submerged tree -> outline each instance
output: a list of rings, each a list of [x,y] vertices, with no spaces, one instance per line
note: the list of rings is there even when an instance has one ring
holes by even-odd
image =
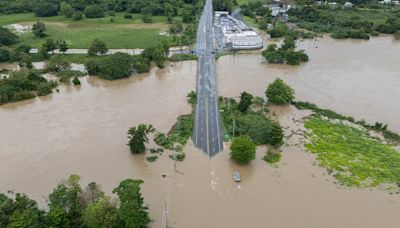
[[[137,127],[133,127],[129,129],[128,134],[128,138],[130,139],[128,144],[130,147],[131,153],[136,154],[140,153],[145,152],[146,148],[145,143],[148,143],[148,139],[147,134],[155,132],[155,127],[154,129],[152,125],[139,124]]]
[[[277,78],[273,83],[269,84],[267,89],[265,93],[268,99],[268,101],[274,104],[287,104],[292,101],[293,101],[295,92],[292,88],[281,79]]]
[[[144,206],[144,201],[140,191],[141,190],[140,185],[144,182],[141,180],[126,179],[120,182],[119,186],[112,191],[118,195],[120,201],[120,205],[118,213],[120,219],[121,227],[142,228],[146,226],[150,221],[149,214],[147,211],[147,207]]]
[[[252,103],[253,97],[250,93],[244,92],[241,93],[240,101],[238,105],[238,109],[243,113],[247,112],[248,109]]]
[[[253,142],[250,137],[246,135],[242,135],[233,139],[232,143],[230,147],[231,153],[230,151],[231,158],[239,163],[247,163],[255,159],[256,150],[256,146]]]
[[[194,105],[197,103],[197,94],[196,92],[192,90],[193,91],[191,91],[186,95],[187,101],[187,102],[193,106]]]

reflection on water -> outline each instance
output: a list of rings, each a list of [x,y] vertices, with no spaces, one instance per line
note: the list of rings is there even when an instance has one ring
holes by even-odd
[[[152,69],[151,73],[111,82],[93,77],[81,77],[81,87],[61,85],[59,91],[48,96],[0,106],[0,191],[12,190],[25,192],[44,203],[43,195],[47,195],[59,180],[73,174],[80,174],[85,182],[93,180],[101,184],[108,194],[123,178],[140,178],[144,180],[143,193],[153,219],[152,227],[159,227],[165,199],[168,203],[170,227],[383,227],[397,227],[399,223],[400,199],[384,192],[353,189],[342,189],[333,184],[334,180],[321,169],[313,165],[314,157],[297,145],[305,141],[299,136],[290,133],[301,128],[301,118],[308,113],[298,111],[290,107],[273,107],[276,116],[285,127],[285,135],[289,138],[283,149],[283,159],[278,168],[273,168],[261,159],[266,151],[265,147],[258,148],[257,159],[247,166],[239,166],[229,160],[228,148],[210,160],[190,143],[185,147],[187,158],[177,166],[180,173],[173,172],[173,163],[165,154],[154,163],[146,163],[144,155],[131,155],[127,144],[127,129],[140,123],[151,123],[160,131],[167,132],[178,115],[191,112],[184,96],[195,87],[196,61],[171,64],[162,70]],[[297,68],[264,64],[258,55],[224,56],[217,61],[219,96],[238,96],[243,89],[263,97],[266,85],[277,77],[282,77],[296,89],[298,99],[311,101],[321,106],[373,122],[377,121],[388,122],[394,130],[400,131],[398,119],[400,112],[398,104],[400,65],[395,63],[400,57],[399,45],[394,45],[389,37],[380,37],[367,42],[335,41],[328,38],[322,40],[300,43],[310,56],[310,62]],[[238,184],[232,180],[232,173],[237,170],[241,172],[242,182]]]

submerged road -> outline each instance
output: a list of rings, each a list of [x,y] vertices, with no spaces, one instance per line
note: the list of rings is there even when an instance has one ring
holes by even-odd
[[[195,120],[193,134],[193,139],[195,146],[201,149],[210,157],[216,154],[223,149],[223,136],[218,105],[218,97],[216,91],[215,51],[214,46],[213,15],[212,0],[207,0],[204,9],[202,16],[199,23],[197,34],[196,49],[196,53],[198,57],[197,74],[197,83],[196,87],[197,97],[197,102],[195,110]]]

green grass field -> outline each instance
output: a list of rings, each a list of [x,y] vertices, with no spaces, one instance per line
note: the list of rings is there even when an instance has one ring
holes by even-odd
[[[70,48],[88,48],[89,44],[95,37],[104,40],[107,44],[109,48],[144,48],[153,46],[161,39],[167,38],[158,34],[162,31],[167,31],[169,26],[166,22],[166,18],[162,16],[156,16],[152,17],[154,23],[148,24],[143,23],[140,14],[132,14],[133,19],[127,19],[123,18],[123,14],[117,14],[113,17],[110,16],[98,19],[85,19],[81,21],[73,21],[72,19],[61,16],[42,18],[38,18],[31,14],[13,14],[9,15],[0,15],[0,25],[18,24],[31,24],[38,20],[46,24],[47,34],[54,39],[63,39],[67,41]],[[37,38],[31,33],[20,34],[20,43],[17,45],[27,44],[37,49],[44,42],[45,38]],[[181,21],[179,16],[174,20]]]
[[[305,127],[312,130],[309,144],[306,144],[306,148],[313,153],[317,154],[317,159],[320,165],[328,170],[338,181],[341,185],[356,187],[376,187],[381,186],[388,189],[398,189],[400,186],[400,153],[393,147],[369,135],[368,131],[346,125],[338,122],[334,122],[320,117],[311,117],[305,123]]]

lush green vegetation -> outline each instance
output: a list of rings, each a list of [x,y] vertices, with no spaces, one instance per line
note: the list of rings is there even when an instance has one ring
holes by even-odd
[[[369,35],[374,35],[381,33],[392,34],[400,30],[400,21],[399,17],[400,13],[400,7],[396,6],[388,6],[370,2],[372,3],[366,4],[356,5],[350,9],[348,8],[343,9],[342,7],[329,7],[325,5],[320,6],[306,5],[300,6],[289,10],[290,21],[296,23],[299,27],[316,32],[324,32],[331,33],[333,38],[341,39],[346,38],[369,39]]]
[[[128,54],[124,53],[117,53],[112,55],[106,56],[107,57],[101,59],[101,63],[99,65],[99,76],[104,79],[110,80],[114,80],[129,77],[132,73],[132,65],[131,58]]]
[[[234,138],[234,136],[248,135],[256,145],[269,144],[275,146],[281,145],[283,141],[283,132],[279,123],[268,118],[266,114],[268,111],[262,98],[253,98],[252,104],[245,113],[241,112],[238,107],[238,102],[231,98],[220,98],[219,103],[223,122],[226,135],[227,134]]]
[[[250,162],[250,161],[255,159],[256,150],[256,146],[248,135],[241,135],[241,136],[235,137],[232,142],[230,146],[230,150],[231,150],[230,154],[231,158],[232,159],[239,163],[244,164]]]
[[[391,146],[384,143],[377,138],[371,136],[366,129],[356,127],[340,122],[334,121],[318,116],[312,116],[305,123],[305,127],[312,130],[311,143],[306,144],[306,148],[313,153],[317,153],[317,159],[320,165],[326,168],[329,172],[333,174],[340,184],[348,186],[363,187],[371,187],[400,188],[400,182],[400,153]]]
[[[8,25],[14,23],[31,24],[40,20],[40,23],[46,25],[47,30],[46,34],[55,40],[64,39],[69,44],[71,48],[88,48],[92,39],[99,38],[106,42],[110,48],[145,48],[150,47],[162,40],[167,40],[178,45],[176,38],[167,36],[159,35],[160,31],[168,31],[168,24],[181,23],[195,23],[195,16],[202,8],[202,1],[194,0],[186,0],[182,1],[170,0],[127,0],[123,1],[103,0],[90,1],[70,0],[55,0],[48,2],[44,2],[40,0],[27,1],[23,0],[14,1],[8,0],[4,0],[0,5],[0,25]],[[40,36],[36,36],[31,33],[20,34],[21,43],[34,47],[39,47],[41,42]],[[145,25],[142,23],[155,23],[151,25]],[[197,27],[195,26],[183,26],[183,28],[188,27]],[[186,42],[184,39],[178,41]]]
[[[33,98],[37,96],[43,96],[52,93],[52,89],[56,87],[57,83],[53,81],[49,81],[40,75],[40,72],[35,70],[24,70],[19,72],[13,73],[7,78],[0,79],[0,104],[2,104]]]
[[[271,150],[269,150],[265,153],[267,154],[263,157],[263,161],[264,160],[269,163],[272,164],[278,163],[281,159],[281,153],[279,152],[275,152]]]
[[[139,124],[137,127],[131,127],[128,131],[128,135],[129,141],[128,145],[130,148],[131,153],[134,154],[142,153],[146,151],[146,148],[145,143],[148,143],[148,139],[147,135],[154,132],[155,130],[152,125]]]
[[[387,140],[391,141],[395,143],[400,143],[400,135],[396,133],[389,130],[387,124],[385,124],[377,122],[373,125],[371,125],[367,123],[363,120],[359,121],[357,121],[352,117],[339,114],[331,110],[327,109],[323,109],[312,103],[306,102],[297,101],[293,101],[292,104],[296,106],[299,109],[306,109],[314,111],[316,114],[324,116],[333,119],[345,120],[353,123],[358,124],[369,130],[373,130],[379,132],[381,132],[385,138]]]
[[[46,211],[40,208],[36,202],[24,194],[16,193],[0,194],[0,227],[131,227],[138,228],[145,227],[150,221],[149,215],[144,204],[140,186],[144,182],[140,180],[127,179],[120,182],[119,186],[112,191],[118,195],[119,204],[112,199],[103,192],[98,184],[92,182],[83,190],[79,183],[80,177],[76,175],[71,175],[67,180],[57,185],[57,186],[49,196],[48,207]]]
[[[186,61],[197,60],[197,56],[193,54],[174,54],[167,59],[172,62]]]
[[[296,47],[295,38],[290,36],[286,36],[284,40],[282,45],[278,48],[276,44],[272,44],[268,45],[267,49],[262,52],[262,56],[266,59],[268,63],[272,63],[281,64],[285,63],[291,65],[298,65],[303,62],[307,62],[309,59],[307,54],[303,50],[295,51]]]
[[[268,85],[267,89],[265,92],[267,99],[268,97],[268,102],[270,102],[274,104],[287,104],[291,102],[295,97],[295,93],[293,89],[281,79],[279,78],[278,77],[275,81]]]

